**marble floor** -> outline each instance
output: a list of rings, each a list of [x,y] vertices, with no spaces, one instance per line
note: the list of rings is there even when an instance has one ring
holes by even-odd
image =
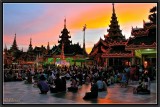
[[[154,80],[151,84],[151,94],[149,95],[143,95],[133,94],[133,86],[134,88],[137,84],[138,83],[133,83],[126,88],[121,88],[119,84],[115,84],[108,87],[108,92],[100,92],[98,93],[98,97],[97,99],[87,100],[83,100],[85,93],[86,92],[90,91],[90,85],[84,85],[81,87],[79,87],[79,89],[77,93],[69,92],[51,93],[49,91],[46,95],[38,94],[40,93],[39,89],[33,86],[33,84],[24,84],[24,81],[20,81],[22,82],[4,82],[3,85],[3,104],[157,104],[157,90],[156,83]],[[67,81],[67,87],[69,87],[70,83],[71,82]]]

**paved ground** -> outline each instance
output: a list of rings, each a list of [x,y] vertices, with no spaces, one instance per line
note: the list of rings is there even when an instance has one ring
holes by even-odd
[[[24,81],[20,81],[22,82],[4,82],[3,87],[3,103],[6,104],[18,104],[47,104],[67,104],[91,104],[95,103],[102,104],[135,104],[133,103],[140,104],[156,104],[157,102],[156,83],[154,82],[151,83],[151,94],[149,95],[141,95],[133,94],[133,87],[135,87],[137,85],[135,84],[130,85],[126,88],[121,88],[118,83],[111,86],[108,87],[108,92],[99,92],[98,95],[98,99],[86,100],[84,100],[82,99],[86,92],[90,91],[90,85],[84,85],[81,87],[80,87],[78,92],[76,93],[70,92],[52,93],[48,92],[47,95],[38,94],[40,93],[40,92],[38,88],[33,87],[33,84],[24,84]],[[67,86],[69,86],[69,80],[67,83]]]

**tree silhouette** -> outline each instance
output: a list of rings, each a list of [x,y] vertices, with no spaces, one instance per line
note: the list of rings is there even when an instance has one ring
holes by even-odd
[[[151,13],[148,17],[151,22],[156,23],[156,19],[157,13],[156,15],[157,7],[156,6],[150,9],[150,13]]]

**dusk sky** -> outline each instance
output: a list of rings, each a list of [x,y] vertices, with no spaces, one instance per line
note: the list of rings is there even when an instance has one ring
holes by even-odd
[[[64,26],[64,20],[66,16],[66,20],[67,28],[70,32],[72,43],[76,43],[79,42],[83,47],[83,33],[82,29],[85,24],[87,25],[86,34],[86,46],[87,52],[90,52],[93,46],[93,45],[97,43],[100,37],[104,40],[104,35],[108,33],[107,30],[109,26],[112,14],[112,3],[3,3],[3,49],[6,43],[6,45],[9,50],[13,43],[14,37],[16,32],[17,44],[20,49],[27,50],[30,42],[30,38],[32,38],[32,43],[33,47],[42,45],[47,46],[49,41],[51,49],[56,44],[58,44],[59,36]],[[115,11],[118,18],[119,23],[122,34],[129,38],[131,35],[131,30],[132,26],[135,27],[143,27],[143,20],[148,21],[149,10],[153,7],[158,5],[155,3],[115,3]]]

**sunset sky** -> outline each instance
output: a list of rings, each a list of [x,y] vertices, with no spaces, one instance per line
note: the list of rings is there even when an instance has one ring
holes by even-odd
[[[32,38],[32,43],[33,47],[42,45],[47,46],[49,41],[51,49],[55,44],[58,44],[59,34],[60,36],[63,29],[65,16],[66,20],[67,28],[70,32],[72,43],[76,43],[79,42],[83,47],[83,33],[82,29],[85,24],[87,25],[86,34],[86,46],[87,52],[90,52],[94,44],[97,43],[100,37],[104,40],[104,35],[108,33],[107,30],[109,26],[112,14],[112,3],[3,3],[3,49],[6,43],[6,45],[9,50],[12,44],[13,44],[13,40],[16,32],[17,44],[20,49],[27,50],[30,42],[30,38]],[[143,27],[143,20],[148,21],[149,10],[153,7],[158,5],[155,3],[115,3],[115,11],[118,18],[119,24],[123,34],[128,38],[131,34],[131,30],[132,26],[135,27]]]

